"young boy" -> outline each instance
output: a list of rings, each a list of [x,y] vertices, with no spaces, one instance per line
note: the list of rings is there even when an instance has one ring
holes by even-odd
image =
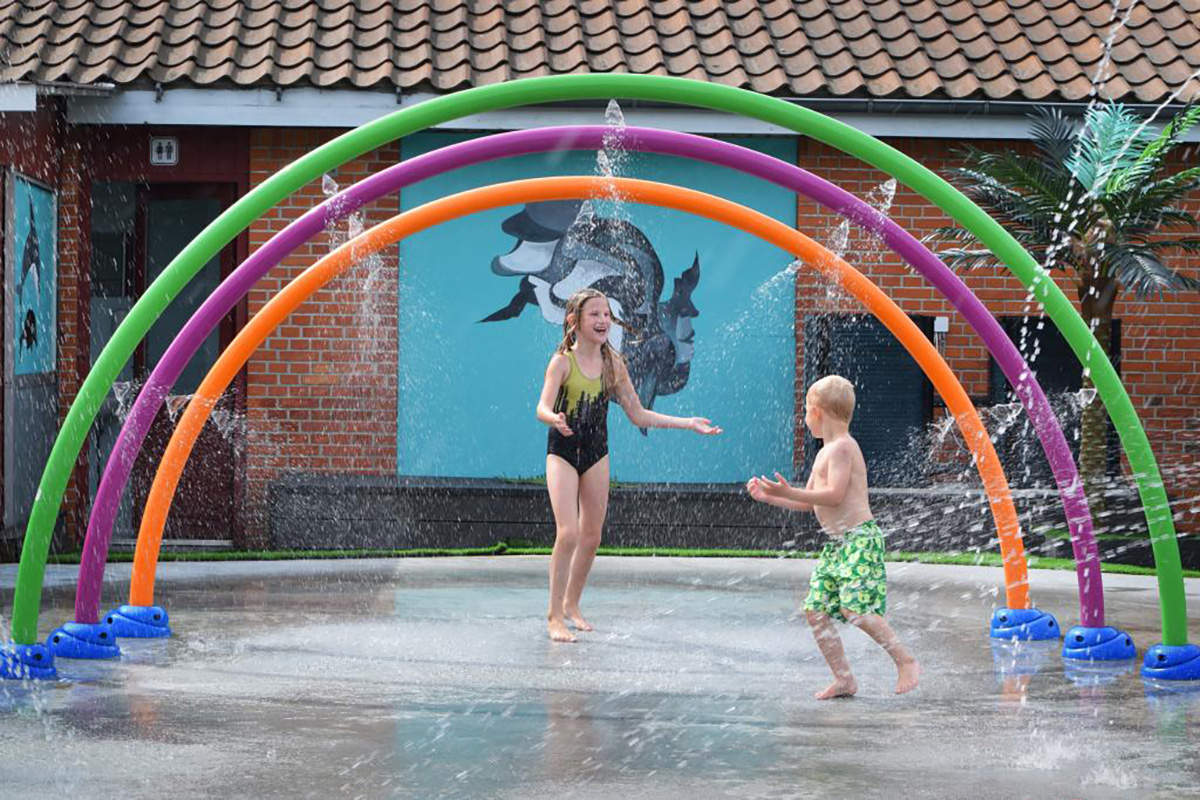
[[[831,617],[857,626],[874,639],[893,659],[899,672],[895,693],[907,693],[918,685],[920,666],[883,617],[886,607],[886,582],[883,535],[869,508],[866,464],[859,447],[848,431],[855,405],[854,387],[847,379],[830,374],[814,383],[806,394],[804,422],[814,437],[823,442],[804,490],[792,486],[777,472],[775,482],[763,477],[751,477],[746,489],[756,501],[799,511],[813,511],[830,540],[824,545],[812,576],[804,610],[817,643],[835,678],[831,685],[814,695],[818,699],[853,696],[858,687],[847,663],[842,644]]]

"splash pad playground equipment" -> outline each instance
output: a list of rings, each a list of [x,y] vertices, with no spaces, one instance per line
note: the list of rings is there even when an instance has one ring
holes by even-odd
[[[389,168],[329,200],[282,231],[242,265],[192,318],[206,320],[205,327],[186,326],[165,354],[134,405],[102,480],[93,508],[76,606],[76,620],[95,619],[104,561],[87,557],[107,549],[118,499],[128,478],[135,449],[144,438],[159,402],[210,329],[282,255],[281,242],[292,248],[344,215],[383,194],[408,186],[412,179],[491,158],[567,148],[593,149],[616,137],[623,147],[691,158],[717,163],[762,177],[830,206],[877,232],[944,293],[979,327],[1017,385],[1021,375],[1030,384],[1034,401],[1031,412],[1039,420],[1045,447],[1064,487],[1080,486],[1069,450],[1045,398],[1024,361],[994,320],[953,274],[911,236],[858,199],[799,168],[740,147],[684,134],[638,129],[619,132],[599,127],[575,127],[502,134],[450,146]],[[1080,555],[1081,618],[1088,622],[1103,622],[1103,598],[1098,581],[1084,582],[1088,576],[1100,574],[1094,547]],[[139,556],[129,605],[109,616],[120,624],[127,610],[149,607],[153,599],[151,578],[157,547]],[[1081,522],[1081,542],[1094,541],[1085,497],[1062,492],[1068,516]],[[997,527],[1013,564],[1024,563],[1012,544],[1020,534],[1008,500]],[[1010,626],[1002,633],[1058,637],[1056,623],[1051,616],[1034,613],[1036,624]],[[1027,581],[1024,573],[1008,575],[1007,583],[1015,591]],[[1009,607],[1025,609],[1028,603],[1027,595],[1010,598]],[[100,547],[90,546],[97,535]]]
[[[816,113],[746,91],[672,78],[619,75],[591,75],[533,79],[463,92],[396,113],[351,132],[293,163],[237,202],[190,244],[150,287],[119,328],[85,382],[66,419],[44,473],[26,535],[13,612],[13,646],[5,653],[5,673],[36,669],[53,674],[52,655],[36,644],[37,613],[50,534],[71,466],[99,406],[121,366],[165,306],[208,258],[275,203],[322,173],[384,143],[432,125],[490,109],[561,100],[616,97],[664,101],[740,113],[802,133],[864,159],[924,195],[975,234],[1013,270],[1059,326],[1079,358],[1091,369],[1099,394],[1123,439],[1147,514],[1158,573],[1164,642],[1147,653],[1142,673],[1150,677],[1192,679],[1200,677],[1200,649],[1187,643],[1182,577],[1169,507],[1146,437],[1118,379],[1083,321],[1055,285],[997,224],[933,173],[869,136]],[[1064,498],[1077,558],[1083,624],[1069,633],[1064,655],[1104,658],[1104,643],[1128,638],[1103,624],[1102,605],[1090,600],[1101,588],[1089,514],[1080,515],[1078,482],[1063,481],[1071,473],[1054,469]],[[1029,606],[1024,584],[1014,585],[1012,573],[1025,571],[1018,530],[1015,551],[1010,543],[1005,553],[1008,607],[995,612],[992,636],[1026,638],[1036,637],[1042,614]],[[159,615],[162,625],[147,625],[156,633],[165,629],[166,612],[133,602],[102,622],[86,618],[77,600],[77,620],[56,631],[64,655],[78,643],[106,644],[129,613]],[[90,525],[84,558],[103,566],[108,540]],[[1039,405],[1027,380],[1013,381],[1028,409]],[[169,386],[157,397],[143,393],[153,414]],[[110,467],[129,454],[119,444]],[[893,246],[888,229],[878,219],[875,224]],[[1039,436],[1047,429],[1031,409]],[[85,568],[81,564],[81,599]],[[102,646],[100,655],[114,655]],[[144,536],[138,537],[141,556]]]

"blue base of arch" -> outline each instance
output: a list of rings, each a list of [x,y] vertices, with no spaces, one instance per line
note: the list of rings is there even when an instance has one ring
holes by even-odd
[[[1062,652],[1062,657],[1067,659],[1093,661],[1122,661],[1136,658],[1137,652],[1131,637],[1127,633],[1112,627],[1095,627],[1075,626],[1065,634]]]
[[[57,679],[57,672],[54,663],[54,657],[49,648],[42,644],[22,645],[8,643],[0,646],[0,679],[16,680],[31,679]]]
[[[990,627],[990,637],[996,639],[1013,639],[1027,641],[1037,641],[1057,639],[1061,636],[1061,630],[1055,616],[1035,608],[1027,609],[998,608],[992,615]]]
[[[159,606],[145,606],[123,605],[105,614],[104,621],[110,625],[116,637],[131,638],[164,638],[172,635],[167,612]]]
[[[1189,644],[1173,646],[1158,644],[1148,650],[1144,656],[1141,677],[1159,680],[1182,681],[1200,681],[1200,646]]]
[[[104,659],[120,657],[120,650],[116,642],[116,636],[111,626],[105,622],[97,623],[68,622],[51,633],[47,640],[47,645],[56,658],[89,659]]]

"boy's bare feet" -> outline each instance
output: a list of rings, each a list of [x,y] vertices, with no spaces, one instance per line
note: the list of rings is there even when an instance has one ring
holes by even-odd
[[[837,679],[825,689],[814,694],[814,697],[819,700],[825,700],[840,697],[849,697],[854,695],[857,690],[857,684],[853,677],[847,677],[845,678]]]
[[[898,677],[895,692],[897,694],[904,694],[918,687],[920,671],[920,665],[914,658],[908,661],[897,665],[898,671]]]
[[[565,614],[577,630],[587,632],[594,631],[594,626],[589,623],[578,609],[567,609]]]
[[[547,628],[549,637],[552,641],[570,643],[578,640],[567,628],[562,618],[557,620],[549,619]]]

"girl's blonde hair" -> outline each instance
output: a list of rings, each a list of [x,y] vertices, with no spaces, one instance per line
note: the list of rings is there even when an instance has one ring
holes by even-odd
[[[594,288],[586,287],[575,292],[566,303],[563,327],[563,338],[557,347],[555,353],[566,354],[576,342],[576,331],[583,308],[587,301],[596,298],[601,298],[608,304],[608,298],[604,293]],[[603,361],[602,378],[605,393],[609,394],[616,385],[616,363],[624,363],[621,357],[606,340],[600,347]],[[613,322],[628,331],[634,330],[614,315]],[[609,308],[611,314],[611,304]]]

